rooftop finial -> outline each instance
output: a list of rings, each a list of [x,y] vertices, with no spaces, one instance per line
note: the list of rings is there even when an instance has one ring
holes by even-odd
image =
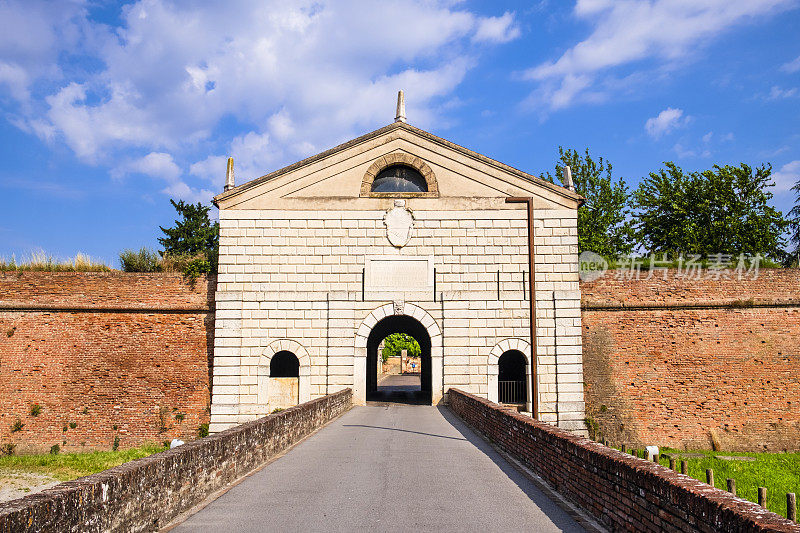
[[[224,189],[225,192],[235,187],[234,178],[234,162],[232,157],[229,157],[227,161],[226,179]]]
[[[574,183],[572,177],[571,169],[569,166],[565,166],[563,170],[562,176],[562,180],[565,187],[570,191],[575,192],[575,188]]]
[[[397,105],[397,109],[396,113],[395,122],[401,122],[405,123],[406,121],[405,103],[404,98],[404,93],[401,89],[398,93]]]

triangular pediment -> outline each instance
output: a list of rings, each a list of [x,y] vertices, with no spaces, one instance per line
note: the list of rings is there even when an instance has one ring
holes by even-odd
[[[376,197],[370,193],[369,181],[383,165],[399,162],[418,168],[429,181],[429,193],[409,198],[414,202],[435,203],[444,207],[469,201],[473,204],[490,205],[505,197],[533,196],[535,208],[554,209],[577,208],[582,198],[576,193],[462,147],[402,122],[396,122],[327,151],[243,184],[215,197],[215,203],[222,209],[308,209],[341,208],[343,202],[356,209],[380,208],[385,203],[386,197]]]

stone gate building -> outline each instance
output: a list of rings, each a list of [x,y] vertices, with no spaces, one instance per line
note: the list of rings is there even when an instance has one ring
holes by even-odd
[[[216,311],[211,430],[216,432],[274,411],[290,377],[297,376],[296,402],[302,402],[351,386],[356,403],[364,403],[377,386],[378,343],[390,333],[405,332],[421,345],[421,389],[437,404],[450,386],[498,401],[506,373],[514,383],[523,383],[522,408],[544,420],[578,432],[584,430],[584,406],[576,214],[582,198],[574,192],[515,169],[407,124],[400,103],[396,122],[327,151],[235,187],[230,162],[226,191],[214,198],[220,214],[220,248]],[[530,331],[530,309],[535,314],[534,336]],[[529,210],[532,215],[532,238],[529,242]],[[528,265],[534,264],[533,284]],[[533,249],[533,261],[529,261],[529,244]],[[535,306],[530,306],[532,284]]]

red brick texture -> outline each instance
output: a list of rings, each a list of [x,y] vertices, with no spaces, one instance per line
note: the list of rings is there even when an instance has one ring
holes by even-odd
[[[448,408],[504,451],[519,460],[541,477],[554,489],[613,531],[682,532],[754,532],[759,531],[800,532],[800,526],[747,501],[661,466],[618,451],[499,406],[489,401],[455,389],[450,389],[447,396]]]
[[[725,450],[800,450],[800,270],[762,270],[756,280],[692,280],[677,278],[670,272],[666,281],[657,275],[648,280],[619,280],[611,273],[602,279],[582,284],[583,357],[588,420],[598,425],[599,435],[617,444],[648,444],[684,448],[710,448],[714,438]]]
[[[209,421],[211,351],[213,347],[213,280],[199,279],[192,284],[175,274],[81,273],[0,273],[0,443],[15,443],[18,452],[45,451],[55,444],[66,450],[110,449],[118,436],[121,448],[178,438],[189,440],[197,437],[199,426]],[[37,417],[30,412],[35,403],[42,408]],[[12,431],[17,419],[24,425],[19,431]]]
[[[214,493],[241,478],[352,407],[352,390],[341,391],[235,427],[225,431],[152,456],[133,461],[97,474],[64,483],[40,493],[0,504],[0,532],[11,532],[158,531],[181,513],[190,509]]]
[[[612,442],[696,448],[711,447],[711,435],[728,450],[800,450],[800,270],[762,270],[756,280],[685,280],[669,275],[669,279],[621,280],[611,275],[583,285],[584,370],[588,419]],[[213,342],[213,307],[215,280],[202,278],[191,284],[177,274],[37,273],[0,273],[0,444],[15,443],[19,452],[48,450],[54,443],[67,450],[110,448],[118,435],[122,447],[179,438],[194,439],[201,424],[208,422]],[[35,417],[30,414],[32,404],[40,404],[42,413]],[[10,431],[17,420],[24,425],[20,431]]]

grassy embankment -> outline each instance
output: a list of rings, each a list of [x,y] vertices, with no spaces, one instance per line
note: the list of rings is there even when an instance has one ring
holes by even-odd
[[[758,499],[758,487],[767,487],[767,509],[783,516],[787,516],[786,493],[794,493],[800,496],[800,453],[747,453],[699,450],[691,452],[667,449],[662,449],[659,464],[669,467],[669,456],[676,458],[676,467],[679,472],[681,460],[687,460],[688,475],[694,478],[706,482],[706,469],[713,469],[715,487],[727,491],[727,477],[736,481],[736,491],[738,496],[756,503]],[[753,457],[753,461],[720,459],[716,456]],[[704,457],[691,457],[700,453]]]
[[[136,459],[148,456],[169,449],[163,446],[151,445],[146,445],[141,447],[115,451],[98,451],[94,452],[0,456],[0,471],[11,472],[30,472],[48,475],[60,481],[67,481],[102,471]]]

